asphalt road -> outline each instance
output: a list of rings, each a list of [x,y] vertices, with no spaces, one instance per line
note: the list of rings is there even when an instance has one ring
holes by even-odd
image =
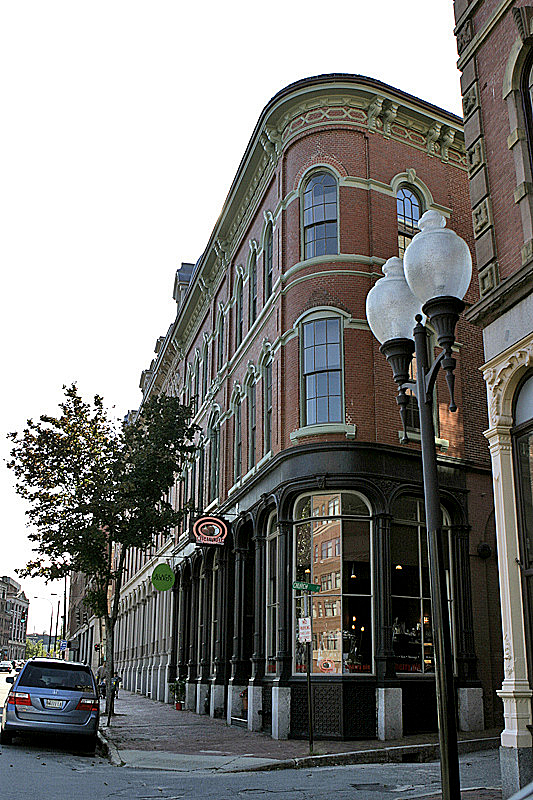
[[[0,749],[0,797],[4,800],[108,800],[151,800],[156,797],[165,800],[303,800],[407,800],[436,792],[440,789],[439,763],[417,764],[358,765],[309,769],[229,774],[208,772],[189,774],[111,766],[102,756],[87,756],[77,752],[68,741],[43,739],[15,739],[15,744]],[[462,788],[499,786],[499,767],[497,751],[487,751],[461,758]]]

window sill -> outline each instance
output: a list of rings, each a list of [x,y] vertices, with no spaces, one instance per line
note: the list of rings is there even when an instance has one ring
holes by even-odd
[[[310,425],[302,427],[290,433],[290,441],[296,441],[304,437],[328,434],[335,434],[344,433],[347,439],[355,440],[357,428],[355,424],[337,423],[321,423],[323,424]]]
[[[449,440],[439,438],[435,436],[435,446],[442,450],[447,451],[449,447]],[[408,439],[411,441],[421,443],[421,434],[415,431],[408,430],[407,433]],[[404,437],[403,431],[398,431],[398,435],[400,442]]]

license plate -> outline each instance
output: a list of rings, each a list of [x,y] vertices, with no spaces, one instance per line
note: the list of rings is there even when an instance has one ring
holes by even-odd
[[[54,699],[45,699],[44,701],[46,709],[47,708],[62,708],[63,706],[63,701]]]

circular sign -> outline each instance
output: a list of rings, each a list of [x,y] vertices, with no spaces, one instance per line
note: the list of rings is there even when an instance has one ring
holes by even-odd
[[[226,521],[220,518],[212,516],[206,516],[200,518],[193,523],[193,533],[198,543],[201,544],[222,545],[228,533],[228,527]]]
[[[155,589],[159,591],[163,591],[171,589],[175,581],[175,574],[169,565],[165,563],[160,563],[154,570],[151,576],[152,583]]]
[[[329,659],[322,659],[318,661],[317,665],[321,671],[327,673],[331,673],[336,671],[335,663]]]

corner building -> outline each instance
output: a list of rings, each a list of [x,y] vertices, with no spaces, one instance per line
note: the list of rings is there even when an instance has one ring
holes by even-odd
[[[400,445],[401,427],[392,375],[365,320],[365,298],[387,258],[404,251],[424,210],[436,208],[473,247],[462,119],[373,79],[352,75],[326,75],[297,82],[278,93],[266,106],[255,128],[210,241],[197,264],[183,264],[175,280],[176,319],[156,345],[156,357],[140,379],[144,402],[156,391],[196,400],[196,420],[201,428],[196,459],[176,482],[171,502],[196,508],[173,538],[156,542],[150,553],[131,553],[122,597],[116,657],[126,687],[168,701],[168,680],[185,680],[187,708],[282,737],[307,736],[305,649],[297,640],[298,618],[305,615],[305,598],[291,587],[296,580],[319,585],[310,602],[315,733],[317,737],[394,739],[404,734],[437,729],[428,568],[416,399],[410,402],[409,445]],[[457,414],[449,414],[446,382],[439,382],[435,412],[460,728],[473,731],[499,723],[500,709],[494,693],[501,678],[501,647],[490,461],[482,431],[486,425],[480,332],[463,320],[458,325]],[[192,520],[204,514],[220,515],[232,524],[223,546],[199,547],[189,538]],[[175,567],[176,581],[172,592],[154,592],[149,579],[155,565],[165,559]],[[470,305],[479,299],[475,284],[465,299]]]
[[[533,779],[532,701],[533,691],[533,364],[533,5],[522,0],[483,0],[455,0],[454,4],[469,173],[470,190],[480,297],[465,316],[483,332],[484,356],[483,372],[488,397],[489,423],[485,432],[492,460],[499,566],[504,649],[503,682],[498,694],[503,702],[505,726],[501,736],[501,755],[503,798],[508,797]]]

